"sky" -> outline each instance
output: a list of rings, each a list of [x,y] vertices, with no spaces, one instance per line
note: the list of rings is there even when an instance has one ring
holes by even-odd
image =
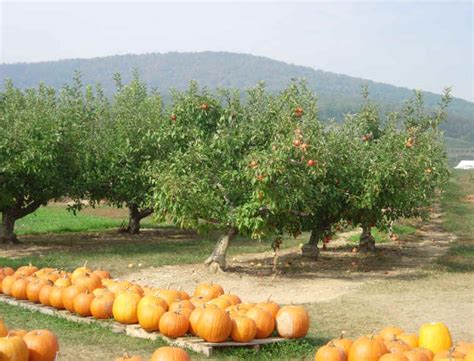
[[[128,53],[222,51],[255,54],[286,62],[411,88],[422,89],[439,93],[447,86],[452,86],[454,95],[474,102],[473,85],[473,25],[474,7],[472,1],[380,1],[282,2],[278,1],[248,2],[183,2],[133,1],[76,2],[64,0],[59,2],[0,0],[0,63],[31,62],[72,58],[87,58]]]

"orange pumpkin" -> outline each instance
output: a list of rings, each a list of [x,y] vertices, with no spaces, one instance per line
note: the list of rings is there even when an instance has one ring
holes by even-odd
[[[432,361],[434,357],[434,353],[430,350],[426,348],[423,347],[419,347],[416,349],[422,352],[428,357],[429,361]]]
[[[301,306],[295,306],[291,305],[282,307],[278,312],[276,316],[276,325],[278,333],[281,337],[291,339],[300,338],[305,337],[309,329],[310,323],[309,315],[306,310]]]
[[[471,351],[474,351],[474,343],[469,343],[461,341],[459,341],[456,345],[454,350],[462,353],[467,354]]]
[[[343,349],[348,356],[349,352],[349,351],[353,343],[353,340],[343,337],[345,336],[345,332],[343,331],[340,336],[339,338],[331,340],[328,344],[332,342],[336,347],[339,347]]]
[[[209,299],[213,299],[218,297],[225,293],[224,292],[223,288],[219,285],[211,283],[202,283],[198,285],[197,285],[194,291],[194,296],[197,297],[204,297]]]
[[[408,360],[409,361],[429,361],[433,360],[429,358],[425,352],[420,349],[413,349],[403,353],[405,357],[406,356]]]
[[[379,336],[385,341],[390,341],[396,339],[396,336],[401,334],[405,332],[403,329],[393,326],[383,328],[379,333]]]
[[[29,354],[29,361],[54,361],[59,350],[59,346],[58,341],[56,337],[51,331],[47,330],[33,330],[25,335],[23,339],[26,344],[28,348]]]
[[[113,309],[113,315],[116,321],[120,323],[127,324],[133,324],[138,323],[137,311],[137,307],[141,297],[138,293],[134,292],[129,292],[125,291],[118,294],[114,300]]]
[[[441,351],[444,351],[450,349],[452,345],[452,341],[450,332],[447,326],[440,322],[433,322],[422,325],[419,331],[419,346],[426,348],[430,350],[435,354]]]
[[[222,342],[228,339],[231,333],[233,324],[231,319],[225,311],[219,308],[205,308],[202,312],[199,318],[197,326],[197,333],[200,337],[209,342]]]
[[[30,276],[39,270],[38,269],[38,268],[29,264],[28,266],[24,266],[20,267],[16,270],[15,274],[18,275],[25,277]]]
[[[174,347],[161,347],[155,351],[152,356],[150,360],[151,361],[189,361],[191,360],[189,356],[186,351],[180,348]]]
[[[141,327],[146,331],[150,332],[159,330],[159,325],[161,317],[165,314],[166,310],[162,307],[158,305],[152,304],[146,304],[142,305],[138,305],[137,313],[138,321]]]
[[[200,307],[196,307],[191,313],[189,317],[189,327],[188,331],[193,335],[196,336],[197,334],[197,330],[199,319],[201,315],[204,310],[204,308]]]
[[[91,308],[91,304],[94,298],[94,295],[88,291],[86,291],[86,292],[78,294],[74,299],[74,312],[79,315],[83,317],[87,317],[92,315],[90,308]]]
[[[360,360],[369,361],[378,361],[380,357],[388,352],[384,344],[380,341],[376,339],[372,336],[363,336],[356,340],[351,347],[348,357],[348,361],[362,361]]]
[[[346,361],[347,357],[345,351],[341,348],[336,346],[331,342],[330,342],[325,346],[321,346],[316,353],[314,360],[317,361]]]
[[[49,296],[49,302],[51,306],[57,309],[64,309],[64,305],[62,299],[62,293],[64,289],[64,288],[53,286],[50,291]]]
[[[191,301],[187,300],[183,300],[181,301],[175,302],[170,305],[169,310],[170,311],[175,311],[185,309],[194,310],[195,308],[195,307]]]
[[[246,316],[254,320],[257,328],[257,332],[255,337],[258,339],[265,338],[269,337],[273,332],[275,328],[275,320],[270,312],[262,308],[254,307],[246,312]]]
[[[257,328],[254,320],[248,317],[244,316],[237,316],[232,318],[232,329],[230,337],[233,341],[240,342],[249,342],[255,338],[257,332]]]
[[[157,291],[156,295],[161,298],[167,303],[168,307],[173,303],[181,300],[181,294],[179,291],[170,289],[165,289]]]
[[[413,333],[403,333],[396,336],[397,340],[399,340],[403,341],[408,345],[413,348],[417,348],[419,344],[418,342],[418,338],[417,334]]]
[[[189,328],[189,321],[187,317],[178,312],[170,312],[168,311],[163,314],[159,320],[159,330],[162,334],[171,338],[175,338],[183,336],[187,332]]]
[[[391,341],[387,341],[386,340],[385,345],[387,349],[390,353],[405,353],[403,352],[408,351],[412,348],[403,341],[399,340],[393,340]]]
[[[50,293],[54,286],[51,284],[45,284],[41,289],[39,295],[39,299],[40,303],[46,306],[50,306],[50,301],[49,299]]]
[[[241,299],[236,295],[228,293],[229,294],[224,294],[220,296],[219,297],[226,300],[231,304],[229,305],[236,305],[241,303]]]
[[[106,279],[110,279],[111,277],[110,273],[107,271],[101,268],[91,272],[96,275],[102,280]]]
[[[166,301],[159,297],[154,295],[144,295],[146,296],[142,297],[138,305],[138,307],[151,304],[152,305],[156,305],[161,307],[167,311],[168,309],[168,305]]]
[[[82,267],[79,267],[74,270],[71,276],[72,285],[73,284],[75,284],[76,278],[92,272],[88,267],[87,269],[87,262],[88,264],[87,260]]]
[[[95,295],[90,305],[90,311],[92,316],[98,319],[108,319],[112,317],[113,313],[112,314],[113,305],[115,297],[114,297],[113,293],[109,292],[107,293],[103,293],[96,296]]]
[[[12,285],[10,293],[11,293],[11,296],[17,299],[22,300],[26,300],[27,298],[27,294],[26,290],[27,286],[28,283],[26,279],[22,278],[15,280]]]
[[[273,318],[276,318],[276,316],[279,310],[280,310],[280,306],[277,304],[271,301],[270,302],[270,297],[266,302],[258,303],[254,306],[257,307],[262,308],[270,312]]]
[[[70,312],[73,313],[75,312],[74,307],[74,301],[75,297],[81,293],[85,292],[87,290],[85,287],[74,285],[73,285],[66,288],[62,291],[62,300],[64,308]]]
[[[27,299],[32,302],[37,303],[39,302],[39,294],[42,287],[46,285],[48,281],[39,278],[33,281],[29,282],[26,289]],[[50,285],[52,283],[50,282],[49,282]]]
[[[11,294],[12,287],[14,282],[20,278],[22,278],[20,276],[16,275],[10,275],[12,276],[7,276],[3,279],[2,284],[2,291],[5,295],[10,296]]]
[[[29,353],[28,348],[24,340],[17,336],[12,336],[8,335],[5,337],[0,337],[0,352],[1,360],[14,361],[29,361]]]
[[[86,288],[92,293],[95,289],[100,288],[102,287],[102,283],[100,278],[96,275],[91,273],[86,273],[77,277],[75,280],[74,284],[78,286],[81,286]]]
[[[6,276],[10,276],[14,274],[15,272],[15,270],[13,268],[9,267],[5,267],[3,268],[2,269],[2,270],[5,275]]]

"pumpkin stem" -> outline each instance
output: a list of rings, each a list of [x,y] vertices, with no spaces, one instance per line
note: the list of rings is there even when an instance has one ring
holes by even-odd
[[[85,269],[88,263],[87,259],[84,263],[83,268]]]
[[[341,331],[341,335],[340,335],[339,339],[341,339],[341,340],[345,338],[346,331],[342,330],[344,331]]]
[[[267,303],[270,302],[272,295],[270,294],[267,299]]]

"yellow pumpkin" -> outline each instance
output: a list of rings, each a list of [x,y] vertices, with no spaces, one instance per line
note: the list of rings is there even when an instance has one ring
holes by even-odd
[[[127,324],[134,324],[138,323],[137,308],[139,302],[141,297],[138,293],[134,292],[129,292],[125,291],[118,294],[115,298],[112,310],[113,316],[118,323]]]
[[[468,352],[465,356],[464,361],[474,361],[474,350],[472,350]]]
[[[450,332],[447,326],[440,322],[433,322],[422,325],[419,331],[419,346],[426,348],[430,350],[435,354],[441,351],[445,351],[451,348],[452,344],[452,340]]]

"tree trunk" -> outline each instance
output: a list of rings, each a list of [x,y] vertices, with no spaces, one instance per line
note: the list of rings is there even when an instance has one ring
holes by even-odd
[[[0,241],[3,243],[19,243],[18,239],[14,233],[14,228],[16,219],[15,218],[11,213],[7,212],[2,212],[2,222],[0,230]]]
[[[307,244],[305,244],[302,248],[302,256],[308,258],[310,258],[314,260],[318,260],[320,252],[318,246],[319,240],[322,239],[323,235],[323,231],[319,227],[315,227],[311,232],[311,235],[309,240]]]
[[[219,239],[216,244],[212,254],[204,263],[209,266],[210,271],[214,273],[224,271],[226,268],[226,254],[229,244],[234,239],[237,234],[237,230],[233,228],[229,228],[226,234],[223,234]]]
[[[153,210],[149,208],[142,210],[140,210],[137,204],[133,203],[132,203],[128,205],[129,213],[129,222],[127,227],[125,230],[126,233],[133,234],[138,234],[140,230],[140,223],[141,219],[142,219],[153,213]]]
[[[368,224],[363,224],[362,227],[362,232],[360,237],[359,246],[359,250],[364,251],[375,251],[375,240],[371,233],[371,228]]]

